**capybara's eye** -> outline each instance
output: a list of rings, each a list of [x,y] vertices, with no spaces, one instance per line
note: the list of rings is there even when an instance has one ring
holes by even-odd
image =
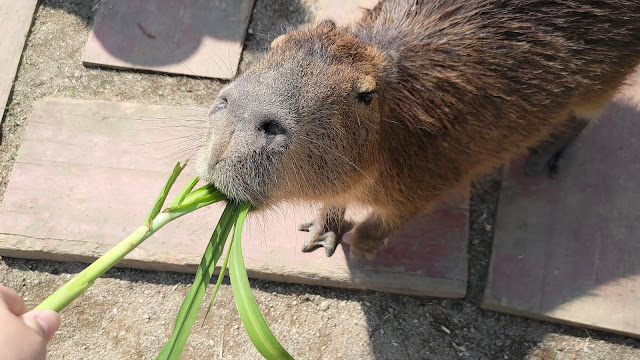
[[[226,97],[221,97],[212,108],[210,112],[210,115],[212,115],[219,111],[226,109],[228,104],[228,101]]]
[[[365,105],[369,105],[372,101],[375,96],[377,96],[377,92],[375,91],[371,91],[367,92],[362,92],[357,95],[358,101],[364,103]]]

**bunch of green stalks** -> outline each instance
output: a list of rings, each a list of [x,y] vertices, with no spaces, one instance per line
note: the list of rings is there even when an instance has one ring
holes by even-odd
[[[198,313],[206,290],[217,263],[222,254],[228,237],[233,228],[233,233],[215,287],[211,301],[207,310],[208,314],[228,266],[232,290],[238,311],[248,335],[256,348],[267,359],[292,359],[291,355],[279,344],[266,323],[251,292],[241,249],[241,237],[243,225],[250,207],[248,203],[228,201],[208,244],[197,271],[194,282],[187,294],[177,315],[172,334],[156,359],[179,359]],[[200,178],[194,177],[189,183],[166,208],[162,210],[170,190],[185,166],[178,163],[174,168],[158,198],[142,225],[118,244],[73,278],[35,308],[40,309],[49,309],[59,312],[88,289],[95,280],[116,264],[135,248],[169,222],[198,209],[226,199],[226,197],[210,183],[193,191]]]

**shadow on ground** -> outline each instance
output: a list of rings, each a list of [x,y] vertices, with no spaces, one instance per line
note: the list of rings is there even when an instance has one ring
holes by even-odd
[[[300,1],[255,2],[252,12],[251,27],[247,35],[229,30],[234,21],[241,21],[238,17],[243,5],[241,1],[201,1],[178,2],[171,0],[138,0],[124,3],[113,0],[99,2],[47,0],[42,5],[48,8],[64,10],[82,20],[88,28],[92,28],[97,39],[108,53],[114,57],[136,66],[156,67],[171,64],[180,64],[191,56],[199,48],[203,45],[203,39],[210,38],[227,43],[245,40],[243,52],[254,52],[266,50],[270,41],[290,28],[308,19],[307,11]],[[212,62],[226,64],[225,54],[213,52],[210,57]],[[98,24],[94,23],[100,15],[100,10],[111,14]],[[274,16],[253,18],[256,12],[260,14],[268,13]],[[171,53],[167,56],[149,56],[156,53],[165,53],[167,48]],[[128,29],[123,34],[122,28]],[[148,49],[139,50],[141,46]],[[215,51],[209,47],[208,52]]]

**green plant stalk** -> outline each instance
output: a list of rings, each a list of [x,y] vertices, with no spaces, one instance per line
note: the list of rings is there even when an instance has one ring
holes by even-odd
[[[224,199],[226,197],[214,188],[206,186],[197,190],[199,197],[178,195],[184,198],[184,203],[168,208],[158,214],[158,200],[165,200],[170,187],[165,186],[150,214],[154,217],[147,217],[145,223],[89,266],[70,280],[36,307],[36,309],[49,309],[59,312],[88,289],[94,281],[112,267],[145,240],[165,225],[170,222],[190,212]],[[172,183],[183,168],[178,163],[167,183]],[[205,188],[210,191],[198,191]]]
[[[240,240],[244,221],[250,207],[248,203],[228,203],[211,238],[198,269],[195,280],[186,297],[177,316],[172,336],[159,354],[158,359],[178,359],[182,352],[202,301],[204,294],[232,227],[234,231],[225,260],[214,291],[214,298],[220,285],[228,259],[230,261],[229,272],[236,305],[246,330],[255,346],[266,359],[292,359],[271,333],[252,295],[242,255]],[[135,248],[169,222],[200,208],[225,199],[224,195],[211,185],[206,185],[192,192],[199,179],[195,176],[164,211],[160,212],[171,188],[186,165],[181,166],[178,162],[155,202],[143,225],[47,298],[35,309],[50,309],[58,312],[62,310],[91,286],[95,280],[106,272]]]
[[[233,243],[233,237],[232,237],[224,259],[219,272],[217,281],[215,285],[213,293],[211,299],[204,316],[201,326],[204,326],[204,324],[210,311],[217,294],[224,278],[225,273],[227,269],[227,265],[230,257],[231,247]],[[234,223],[236,219],[235,218]]]
[[[75,276],[36,307],[36,309],[50,309],[59,312],[88,289],[92,285],[94,281],[110,268],[150,235],[147,226],[141,226],[126,238],[81,272]]]
[[[149,223],[159,214],[171,188],[184,168],[185,168],[188,162],[189,161],[185,161],[184,165],[181,166],[179,161],[175,166],[172,172],[167,180],[163,189],[158,196],[154,205],[144,221],[145,225]]]
[[[179,205],[183,203],[185,199],[186,196],[192,191],[195,186],[199,181],[200,180],[198,176],[194,176],[196,177],[193,177],[189,184],[182,190],[170,204],[169,207],[174,207]]]
[[[223,212],[204,253],[193,283],[184,299],[177,316],[171,336],[157,357],[158,360],[171,359],[179,359],[197,315],[208,284],[213,273],[217,262],[221,255],[225,244],[231,229],[236,220],[238,214],[237,203],[228,203]]]
[[[268,360],[279,360],[289,359],[293,360],[293,358],[279,343],[270,330],[256,303],[255,299],[252,295],[243,259],[241,244],[241,235],[244,221],[249,209],[249,204],[241,204],[239,215],[234,228],[233,237],[231,247],[231,255],[229,269],[232,290],[238,311],[244,326],[249,336],[257,350]]]

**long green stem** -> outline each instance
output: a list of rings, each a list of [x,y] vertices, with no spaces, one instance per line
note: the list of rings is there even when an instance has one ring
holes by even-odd
[[[36,307],[36,309],[50,309],[59,312],[63,309],[84,292],[92,285],[94,281],[121,259],[140,243],[150,235],[147,226],[143,225],[93,263],[88,267],[70,280]]]
[[[77,275],[37,306],[36,309],[49,309],[59,312],[89,288],[94,281],[117,263],[145,240],[165,225],[170,222],[190,212],[224,199],[224,195],[209,185],[195,191],[198,196],[188,196],[194,193],[185,195],[184,191],[178,196],[185,202],[177,201],[177,205],[166,209],[159,214],[158,203],[162,204],[171,186],[165,186],[163,191],[143,225],[138,228],[123,240]],[[172,185],[182,168],[178,163],[167,183]],[[191,190],[195,184],[193,180],[186,189]]]

